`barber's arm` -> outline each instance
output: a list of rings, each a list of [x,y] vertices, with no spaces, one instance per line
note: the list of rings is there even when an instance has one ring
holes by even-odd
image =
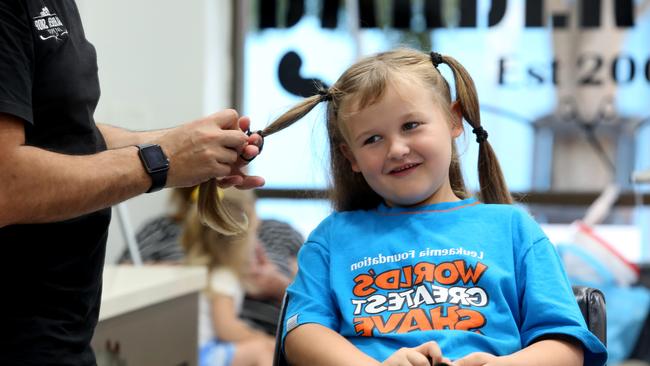
[[[12,224],[52,222],[71,218],[113,205],[147,191],[153,182],[144,169],[135,146],[117,148],[91,155],[75,156],[56,153],[35,147],[25,145],[24,121],[6,114],[0,114],[0,227]],[[211,178],[242,174],[239,169],[243,163],[240,154],[249,159],[258,153],[257,147],[249,143],[252,139],[236,127],[238,119],[236,111],[226,110],[172,129],[151,142],[160,145],[169,160],[169,170],[165,186],[172,187],[196,185]],[[237,182],[241,187],[249,188],[263,185],[262,177],[239,176]]]
[[[140,144],[157,140],[172,129],[166,129],[147,131],[133,131],[126,129],[106,124],[99,124],[98,122],[97,126],[104,138],[108,149],[113,149]]]

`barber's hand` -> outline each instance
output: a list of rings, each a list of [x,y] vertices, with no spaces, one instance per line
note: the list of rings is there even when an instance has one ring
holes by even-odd
[[[248,189],[263,186],[264,182],[263,178],[256,176],[249,176],[242,172],[242,168],[244,167],[261,152],[261,148],[263,144],[263,138],[259,135],[255,133],[247,137],[247,142],[232,168],[231,175],[218,179],[218,185],[222,188],[226,188],[234,186],[240,189]],[[248,131],[250,127],[250,121],[249,117],[240,117],[237,124],[239,129],[242,131]]]
[[[179,187],[196,185],[213,178],[219,178],[228,177],[229,181],[223,184],[228,185],[236,185],[242,188],[251,188],[263,185],[264,181],[262,177],[253,177],[244,175],[240,169],[244,164],[240,156],[243,152],[248,159],[258,153],[258,148],[249,144],[255,142],[253,136],[248,136],[240,129],[238,113],[233,110],[224,110],[192,122],[182,125],[171,130],[157,141],[170,160],[170,166],[167,182],[167,187]]]
[[[402,348],[393,353],[390,357],[385,360],[381,365],[390,366],[431,366],[443,362],[450,364],[450,361],[442,356],[441,350],[436,342],[431,341],[412,348]]]
[[[507,365],[502,361],[506,360],[504,358],[495,356],[491,354],[483,352],[475,352],[455,361],[455,362],[450,365],[455,366],[494,366]]]
[[[240,155],[240,159],[238,160],[237,165],[242,166],[247,164],[253,159],[261,152],[263,143],[263,137],[256,133],[252,133],[248,138],[247,144]],[[238,126],[240,130],[245,131],[250,130],[250,118],[247,116],[243,116],[238,119]]]

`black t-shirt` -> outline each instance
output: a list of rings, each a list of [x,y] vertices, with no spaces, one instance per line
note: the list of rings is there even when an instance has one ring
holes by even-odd
[[[56,223],[33,225],[16,225],[0,228],[0,290],[3,296],[0,305],[0,365],[95,365],[94,356],[89,345],[98,316],[101,293],[101,279],[110,213],[109,208],[81,217]],[[17,116],[25,121],[26,144],[47,150],[76,155],[92,154],[106,149],[104,141],[94,122],[93,114],[100,95],[95,50],[85,37],[77,7],[73,0],[1,0],[0,5],[0,112]]]

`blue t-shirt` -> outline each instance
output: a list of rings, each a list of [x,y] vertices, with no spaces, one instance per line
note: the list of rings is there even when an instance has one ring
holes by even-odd
[[[521,210],[509,205],[482,204],[473,199],[442,203],[413,208],[379,206],[377,210],[334,213],[317,227],[299,253],[299,271],[294,282],[288,289],[289,300],[285,321],[285,333],[304,323],[318,323],[339,333],[368,355],[381,362],[401,347],[414,347],[433,339],[440,345],[444,356],[453,360],[478,351],[499,355],[511,354],[529,345],[542,336],[552,334],[567,335],[581,341],[585,351],[585,365],[604,365],[607,356],[605,346],[587,329],[559,258],[553,246],[532,218]]]

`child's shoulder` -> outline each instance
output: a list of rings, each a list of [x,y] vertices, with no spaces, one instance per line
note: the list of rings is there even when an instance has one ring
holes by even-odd
[[[513,204],[480,204],[473,207],[472,211],[466,213],[474,220],[478,220],[492,226],[497,225],[502,225],[513,232],[527,232],[537,236],[542,236],[542,231],[534,217],[524,208],[519,205]]]
[[[368,211],[358,210],[354,211],[336,211],[332,212],[319,223],[314,231],[318,231],[331,230],[346,226],[352,223],[357,223],[359,219],[364,216],[368,215]]]
[[[485,214],[506,215],[513,218],[531,218],[531,215],[522,207],[516,204],[488,204],[482,203],[474,207],[474,208],[481,211]]]
[[[336,211],[331,213],[319,223],[316,227],[310,234],[307,240],[309,242],[318,242],[324,244],[330,242],[337,242],[341,235],[347,235],[353,232],[357,232],[371,229],[376,224],[375,220],[370,216],[376,216],[373,210],[355,210],[353,211]]]
[[[520,236],[532,237],[536,240],[545,237],[545,235],[535,218],[524,208],[515,204],[484,204],[476,206],[486,214],[476,216],[483,216],[483,219],[493,223],[500,222],[507,226],[515,235]]]

